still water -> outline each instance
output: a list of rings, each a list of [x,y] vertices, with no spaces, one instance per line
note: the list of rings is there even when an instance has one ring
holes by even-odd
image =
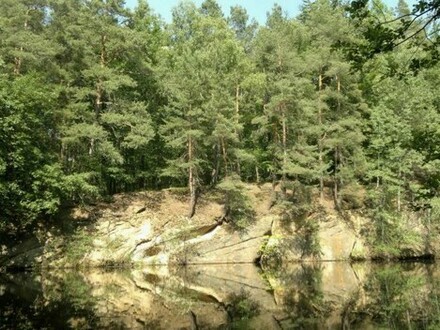
[[[183,268],[141,268],[122,270],[97,269],[84,271],[50,271],[39,273],[0,273],[0,329],[338,329],[440,329],[440,268],[439,264],[409,263],[377,264],[321,263],[309,264],[292,264],[276,271],[263,271],[251,264],[190,266]]]

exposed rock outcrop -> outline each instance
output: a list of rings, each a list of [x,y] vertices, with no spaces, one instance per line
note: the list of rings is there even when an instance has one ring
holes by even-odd
[[[195,216],[190,219],[186,217],[187,203],[185,192],[173,189],[156,192],[146,192],[116,195],[111,203],[102,203],[85,210],[72,210],[71,217],[64,220],[78,224],[78,230],[71,234],[49,233],[44,240],[31,239],[16,246],[3,246],[0,258],[0,267],[23,267],[36,266],[60,268],[82,266],[116,266],[134,263],[150,264],[183,264],[250,263],[260,261],[269,265],[278,265],[301,260],[360,260],[388,256],[369,249],[368,232],[365,228],[371,227],[371,220],[356,214],[342,214],[336,211],[330,202],[296,219],[287,221],[276,207],[272,207],[273,191],[270,185],[245,185],[245,192],[253,206],[255,217],[246,227],[239,230],[227,222],[215,220],[222,218],[224,211],[223,199],[219,192],[213,191],[201,196]],[[414,257],[435,254],[436,247],[428,244],[421,238],[412,242],[401,243],[401,256]],[[422,227],[417,233],[422,238],[426,236]]]

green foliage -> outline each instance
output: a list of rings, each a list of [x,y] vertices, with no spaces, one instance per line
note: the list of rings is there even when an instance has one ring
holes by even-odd
[[[279,260],[284,251],[293,250],[300,251],[302,257],[320,257],[321,251],[319,236],[319,218],[310,215],[314,213],[320,214],[315,202],[313,192],[313,188],[297,182],[288,182],[283,186],[286,190],[286,194],[278,193],[276,207],[282,219],[281,225],[289,232],[293,226],[295,230],[291,237],[287,237],[280,239],[275,244],[267,246],[268,254],[267,258],[269,261],[269,255],[273,257],[275,261]]]
[[[416,233],[413,229],[406,225],[405,219],[402,215],[382,210],[377,210],[373,212],[374,230],[368,238],[375,255],[376,255],[380,258],[394,258],[401,257],[406,255],[411,256],[411,252],[421,246],[423,246],[423,238],[420,233]]]
[[[68,175],[64,177],[64,190],[67,195],[69,200],[76,202],[86,203],[95,199],[99,196],[99,188],[95,185],[91,183],[96,174],[92,173],[78,173],[74,174]]]
[[[287,290],[283,295],[282,303],[284,311],[288,316],[285,323],[289,329],[308,329],[319,328],[319,324],[332,312],[332,304],[324,299],[324,295],[322,286],[323,276],[322,265],[316,264],[303,264],[293,272],[282,269],[274,274],[279,279],[281,283],[302,283],[298,286],[290,287],[286,284]]]
[[[228,302],[227,309],[228,314],[232,320],[234,322],[252,319],[252,318],[260,314],[260,308],[259,303],[251,299],[248,292],[243,289],[238,293],[233,293],[228,296],[226,300]]]
[[[300,234],[296,243],[299,247],[302,252],[302,257],[306,257],[310,256],[315,257],[319,257],[321,254],[321,248],[318,233],[319,235],[319,223],[314,219],[306,221],[299,230]]]
[[[55,214],[61,202],[62,184],[62,172],[60,167],[56,162],[52,148],[55,143],[54,132],[48,131],[47,127],[51,128],[54,118],[53,112],[55,94],[51,90],[49,84],[44,85],[40,78],[32,74],[18,78],[12,82],[0,81],[0,140],[6,142],[0,144],[0,207],[2,211],[0,215],[1,227],[7,228],[12,231],[22,230],[30,225],[41,215],[49,216]]]
[[[154,15],[145,0],[134,11],[124,7],[124,1],[46,0],[3,0],[0,4],[0,230],[14,232],[31,229],[38,219],[52,218],[63,205],[88,202],[120,192],[188,185],[193,211],[201,186],[218,186],[225,197],[225,219],[241,230],[251,224],[253,215],[240,180],[280,183],[283,199],[279,207],[287,222],[305,218],[311,204],[310,191],[319,187],[321,201],[331,189],[336,210],[359,209],[365,206],[390,215],[422,211],[432,224],[437,222],[436,201],[440,195],[440,125],[438,33],[435,28],[427,30],[428,36],[418,33],[438,20],[437,1],[419,1],[411,11],[403,0],[399,1],[396,14],[379,0],[372,7],[365,1],[351,1],[347,8],[342,1],[304,1],[299,18],[289,18],[278,5],[268,15],[267,23],[260,27],[250,19],[244,8],[235,5],[226,19],[216,1],[206,1],[199,7],[190,2],[180,3],[173,12],[173,21],[167,25]],[[409,233],[397,234],[400,220],[378,220],[374,218],[376,245],[393,250]],[[300,245],[318,253],[314,223],[297,224],[305,236]]]
[[[281,240],[273,235],[271,237],[266,239],[258,252],[260,257],[260,265],[264,267],[265,270],[270,269],[276,269],[282,265],[282,259],[283,253],[281,245]]]
[[[65,257],[67,262],[74,267],[81,267],[81,263],[86,254],[91,252],[93,249],[93,237],[88,230],[84,229],[77,229],[74,234],[70,235],[65,245],[64,252]]]
[[[440,223],[440,197],[436,197],[432,199],[431,199],[430,203],[431,207],[430,214],[430,220],[431,224],[439,225]]]
[[[340,192],[341,204],[341,208],[347,210],[359,209],[365,206],[366,193],[363,187],[359,184],[349,184],[344,187]]]
[[[64,275],[62,285],[62,299],[68,300],[73,308],[78,310],[83,309],[93,309],[93,308],[97,302],[97,298],[90,294],[91,286],[84,279],[84,278],[81,274],[74,272],[68,272]]]
[[[237,230],[241,231],[246,229],[253,221],[255,216],[252,205],[250,202],[249,198],[246,194],[246,188],[238,176],[230,176],[222,180],[216,187],[224,194],[224,219],[228,222]]]
[[[295,223],[303,221],[307,216],[312,213],[312,212],[315,207],[314,203],[313,188],[309,186],[305,185],[298,181],[292,182],[284,182],[282,189],[285,189],[287,193],[285,194],[277,194],[277,205],[281,213],[283,221],[287,224],[294,222]]]
[[[370,315],[374,315],[377,323],[382,324],[387,327],[396,328],[404,328],[410,326],[411,318],[411,314],[415,311],[414,315],[420,315],[420,311],[417,311],[417,298],[420,292],[426,284],[425,280],[422,276],[413,274],[409,276],[405,274],[404,266],[397,264],[384,266],[383,268],[373,272],[373,276],[370,277],[365,285],[365,289],[374,294],[374,299],[368,304],[367,309]],[[423,303],[423,308],[427,308],[430,304]]]
[[[412,10],[409,10],[408,5],[403,1],[399,1],[397,8],[397,15],[393,17],[391,10],[381,1],[375,1],[372,6],[368,0],[356,0],[349,3],[347,9],[352,19],[355,23],[355,28],[362,37],[357,42],[345,44],[348,57],[359,67],[377,54],[391,52],[398,48],[401,44],[414,42],[420,45],[429,38],[430,30],[435,29],[439,16],[439,3],[435,0],[419,0],[414,3]],[[416,56],[410,59],[413,69],[418,69],[438,63],[438,51],[436,42],[432,42],[424,45],[425,51],[430,54],[430,59],[421,60]],[[435,32],[431,35],[435,36]]]

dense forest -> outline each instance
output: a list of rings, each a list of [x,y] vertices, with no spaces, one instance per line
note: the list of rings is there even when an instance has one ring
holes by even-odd
[[[416,212],[429,223],[440,222],[440,85],[438,1],[419,1],[413,9],[401,0],[396,8],[389,8],[380,0],[369,1],[304,0],[298,17],[289,18],[280,6],[273,7],[264,26],[250,19],[244,8],[235,5],[226,15],[215,0],[205,0],[200,7],[188,1],[179,3],[173,10],[172,22],[166,23],[154,14],[145,0],[132,10],[126,7],[123,0],[1,0],[0,9],[0,232],[17,232],[30,229],[37,220],[54,218],[61,208],[94,201],[120,192],[177,187],[188,187],[189,216],[193,216],[198,193],[220,184],[230,188],[241,182],[272,182],[280,188],[279,198],[292,208],[310,194],[319,199],[331,199],[338,210],[367,208],[380,226],[395,226],[407,211]]]

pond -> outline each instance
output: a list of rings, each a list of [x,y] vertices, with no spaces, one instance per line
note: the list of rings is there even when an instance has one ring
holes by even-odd
[[[189,266],[180,268],[137,268],[120,270],[104,269],[57,271],[6,273],[0,273],[0,329],[339,329],[438,329],[440,325],[440,266],[435,263],[395,263],[389,264],[328,262],[324,263],[299,263],[274,271],[264,271],[251,264]]]

